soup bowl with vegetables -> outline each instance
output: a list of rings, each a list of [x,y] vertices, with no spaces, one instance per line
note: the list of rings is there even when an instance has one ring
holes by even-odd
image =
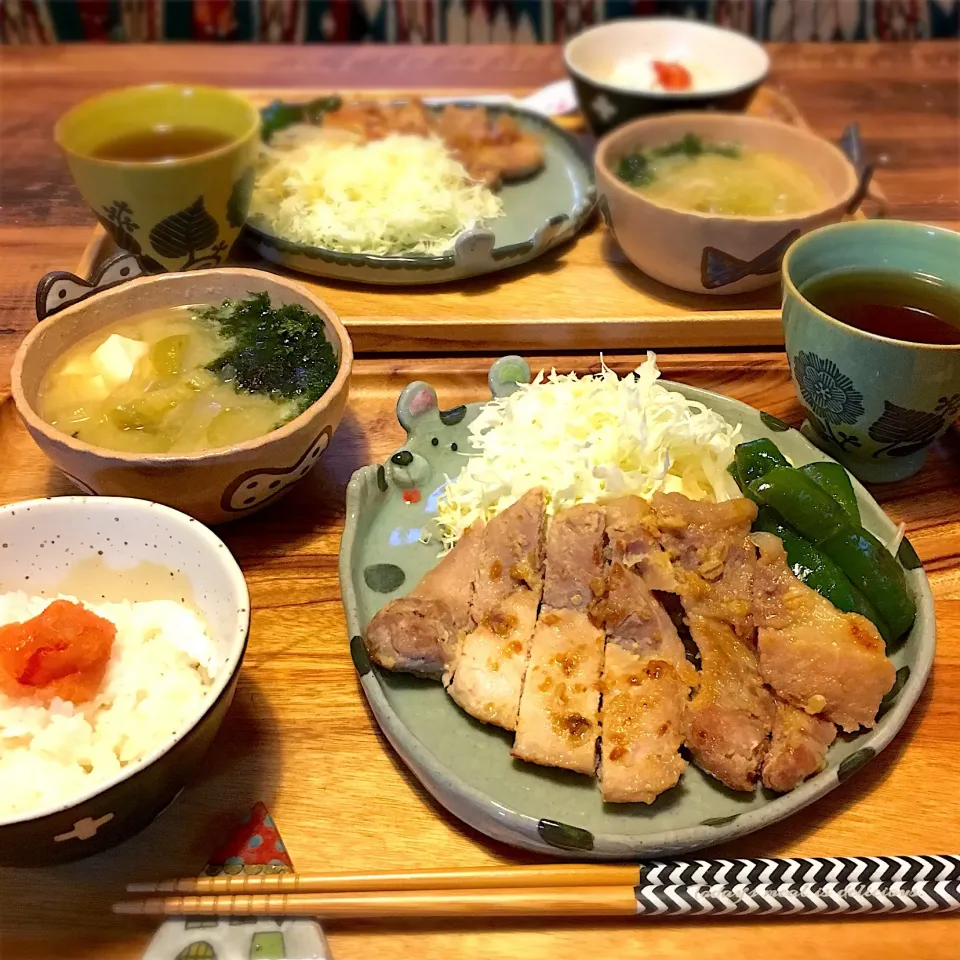
[[[613,237],[636,267],[656,280],[685,291],[708,294],[734,294],[752,291],[779,282],[782,254],[797,237],[823,225],[836,222],[857,209],[868,185],[839,148],[810,132],[771,120],[724,113],[679,113],[636,121],[621,127],[600,141],[595,160],[600,209]]]
[[[84,492],[149,499],[175,507],[209,524],[246,516],[273,501],[308,473],[330,442],[346,405],[353,353],[349,336],[332,309],[297,283],[250,269],[214,269],[203,272],[140,277],[88,297],[41,322],[21,344],[12,371],[12,393],[25,426],[46,455]],[[42,280],[37,303],[51,302],[58,284],[70,287],[69,275],[53,274]]]

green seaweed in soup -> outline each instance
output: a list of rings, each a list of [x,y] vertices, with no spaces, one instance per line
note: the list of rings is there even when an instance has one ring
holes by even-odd
[[[619,160],[615,171],[618,178],[650,199],[676,209],[731,216],[783,216],[809,211],[822,206],[825,196],[823,185],[799,164],[784,156],[729,143],[710,143],[689,132],[680,140],[660,146],[628,153]]]
[[[207,367],[226,382],[232,382],[241,390],[266,395],[276,400],[294,402],[299,413],[320,398],[332,384],[337,372],[337,360],[326,336],[322,320],[298,304],[289,304],[276,308],[271,307],[268,293],[258,293],[243,301],[226,301],[220,306],[201,311],[200,318],[219,325],[220,333],[230,339],[232,345]]]
[[[155,310],[113,323],[70,347],[48,370],[38,395],[39,413],[48,423],[78,439],[108,449],[137,453],[186,453],[219,448],[250,440],[275,430],[315,402],[331,386],[339,367],[321,318],[298,305],[271,306],[268,294],[260,293],[239,301],[225,301],[219,306],[188,306]]]

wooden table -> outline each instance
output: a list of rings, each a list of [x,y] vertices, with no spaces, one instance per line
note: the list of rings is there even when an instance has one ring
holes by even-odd
[[[311,871],[526,862],[530,857],[489,841],[448,817],[413,780],[378,733],[362,698],[349,657],[336,575],[345,483],[356,466],[386,457],[404,438],[391,412],[398,392],[410,379],[430,380],[446,405],[480,398],[489,358],[430,359],[399,357],[358,360],[350,409],[319,469],[280,506],[221,532],[247,574],[254,607],[251,641],[236,699],[203,773],[164,816],[139,837],[100,857],[59,869],[0,872],[0,957],[22,960],[136,958],[151,930],[110,917],[105,907],[128,879],[196,871],[223,830],[257,798],[268,802],[299,868]],[[476,89],[533,87],[561,75],[560,54],[553,48],[392,48],[74,47],[5,50],[0,62],[0,245],[0,399],[13,350],[31,324],[34,283],[47,269],[75,266],[92,224],[49,140],[53,121],[68,105],[111,86],[162,79],[204,81],[235,86],[453,86]],[[956,852],[960,844],[956,799],[960,792],[960,498],[956,489],[960,441],[951,431],[918,478],[874,491],[894,519],[903,520],[929,574],[937,601],[939,642],[934,674],[904,730],[886,751],[830,796],[790,819],[715,853],[744,856]],[[826,955],[847,958],[953,958],[960,929],[947,918],[851,922],[694,921],[690,923],[568,922],[340,923],[328,930],[336,960],[400,957],[556,958],[596,956],[716,960],[758,954],[789,960]],[[860,119],[869,148],[887,160],[881,177],[895,216],[956,226],[959,219],[957,43],[773,47],[774,81],[784,85],[817,130],[835,137],[852,117]],[[662,356],[669,377],[728,393],[796,423],[800,417],[781,352]],[[0,472],[0,502],[72,491],[35,451],[8,402],[0,406],[3,466]],[[584,370],[597,358],[569,356],[534,360]],[[625,370],[638,359],[622,357],[614,365]]]

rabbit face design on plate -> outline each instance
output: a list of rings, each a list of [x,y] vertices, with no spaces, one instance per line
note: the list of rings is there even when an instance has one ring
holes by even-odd
[[[286,468],[264,468],[248,471],[240,476],[227,487],[221,500],[221,505],[224,510],[232,512],[241,512],[258,508],[284,491],[307,475],[328,445],[332,434],[332,430],[328,425],[308,447],[305,452],[295,464]]]

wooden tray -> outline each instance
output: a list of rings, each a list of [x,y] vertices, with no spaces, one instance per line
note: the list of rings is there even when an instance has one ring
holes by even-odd
[[[456,283],[425,287],[378,288],[291,274],[319,293],[341,317],[351,334],[357,353],[419,353],[606,350],[675,347],[730,347],[783,344],[777,285],[751,294],[727,297],[710,297],[673,290],[642,274],[627,260],[597,216],[575,240],[520,268]],[[783,94],[768,86],[761,87],[747,112],[803,127],[808,126],[794,104]],[[86,278],[117,248],[98,225],[76,271]],[[303,100],[315,95],[305,90],[274,89],[243,92],[260,106],[276,99]],[[238,247],[231,262],[281,272],[285,271]],[[402,96],[406,91],[363,91],[364,97]],[[458,95],[461,91],[420,91],[423,95]]]
[[[110,920],[109,906],[129,881],[196,874],[209,851],[209,833],[223,833],[256,799],[268,802],[299,871],[369,871],[429,866],[450,868],[530,861],[530,856],[486,840],[445,814],[397,759],[365,706],[349,651],[336,571],[346,484],[357,466],[384,459],[404,441],[394,413],[397,394],[408,382],[422,378],[435,386],[445,407],[486,397],[490,357],[362,358],[355,364],[349,408],[318,468],[286,498],[255,517],[217,528],[245,572],[254,605],[251,636],[236,695],[222,731],[194,782],[154,825],[119,848],[68,867],[0,871],[0,895],[8,930],[0,929],[3,957],[77,957],[84,943],[84,956],[101,960],[135,960],[154,928]],[[960,765],[952,763],[960,705],[960,503],[955,482],[958,441],[950,434],[937,444],[922,474],[903,483],[873,487],[873,493],[895,521],[903,520],[930,576],[938,607],[938,650],[934,672],[910,720],[895,743],[864,767],[852,781],[784,823],[712,852],[718,856],[809,856],[833,853],[904,854],[942,850],[949,838],[960,781]],[[640,928],[631,920],[542,925],[521,921],[475,924],[340,923],[327,930],[336,958],[475,956],[480,933],[485,957],[570,956],[573,946],[612,958],[635,956]],[[728,394],[797,425],[801,419],[783,353],[662,355],[664,377]],[[897,918],[791,924],[792,958],[820,955],[824,938],[841,945],[837,956],[864,955],[863,944],[871,944],[877,957],[895,956],[884,945],[898,943],[904,956],[946,958],[957,921],[946,918]],[[0,502],[76,492],[32,443],[9,401],[0,405]],[[734,924],[706,922],[714,957],[742,956],[749,950],[783,955],[784,926],[774,923]],[[656,928],[674,957],[686,956],[692,930],[677,922]],[[585,372],[597,357],[550,357],[530,361]],[[614,360],[618,372],[629,370],[641,357]]]

